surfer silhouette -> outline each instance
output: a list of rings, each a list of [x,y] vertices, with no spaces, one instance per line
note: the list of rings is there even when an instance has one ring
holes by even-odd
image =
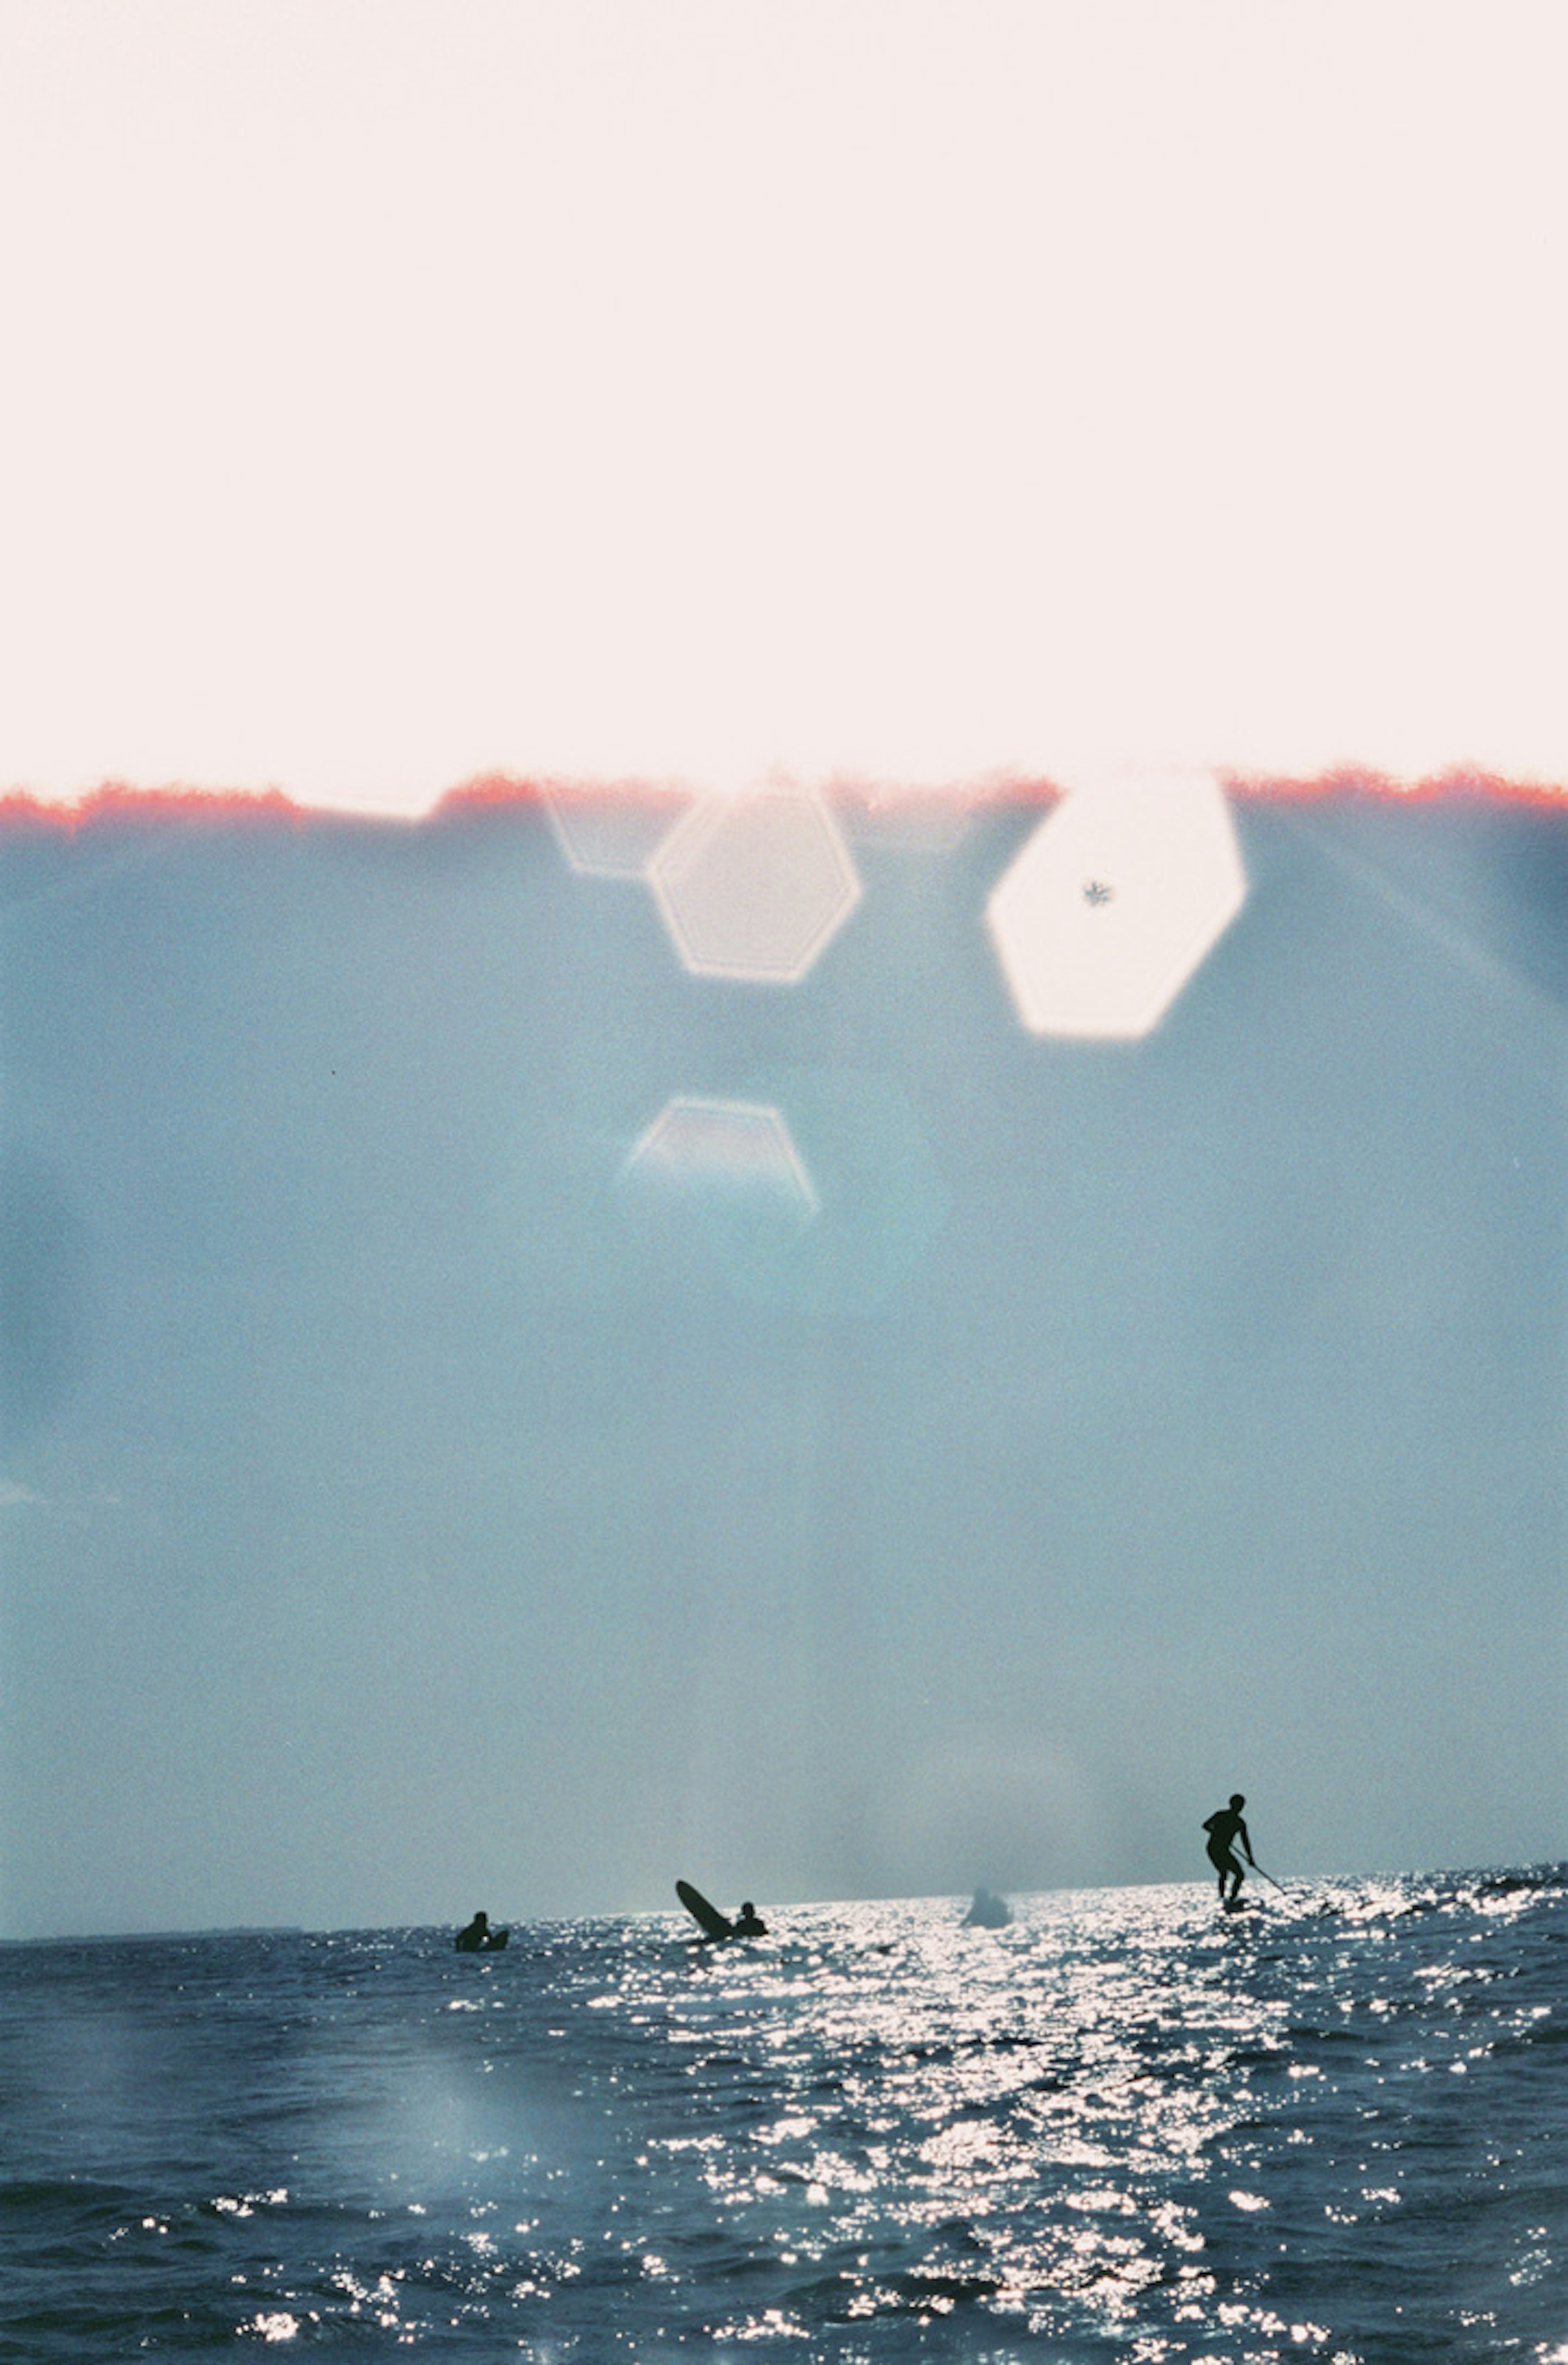
[[[470,1922],[454,1940],[455,1949],[461,1951],[495,1951],[505,1947],[510,1933],[506,1930],[491,1931],[486,1911],[477,1911]]]
[[[1244,1867],[1234,1851],[1238,1842],[1249,1865],[1255,1865],[1247,1827],[1242,1813],[1246,1801],[1242,1793],[1232,1794],[1227,1807],[1218,1810],[1204,1821],[1203,1828],[1207,1834],[1206,1852],[1218,1875],[1218,1892],[1222,1903],[1234,1906],[1245,1877]],[[1226,1877],[1232,1881],[1227,1898]]]
[[[733,1921],[690,1883],[681,1879],[676,1882],[677,1894],[708,1939],[721,1941],[740,1937],[755,1937],[767,1934],[767,1928],[751,1900],[743,1903],[739,1916]]]

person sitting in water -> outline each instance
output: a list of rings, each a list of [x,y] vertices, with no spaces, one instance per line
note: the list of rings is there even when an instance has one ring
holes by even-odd
[[[456,1935],[453,1944],[458,1951],[482,1951],[491,1947],[495,1942],[488,1927],[487,1912],[478,1910],[467,1926]]]
[[[767,1934],[767,1926],[757,1914],[755,1905],[751,1900],[745,1900],[739,1914],[733,1925],[733,1934],[752,1937]]]
[[[1235,1905],[1246,1874],[1234,1850],[1238,1841],[1249,1864],[1255,1866],[1247,1827],[1241,1811],[1246,1802],[1243,1794],[1232,1794],[1227,1807],[1206,1818],[1202,1828],[1209,1834],[1205,1851],[1217,1871],[1219,1895],[1222,1904]],[[1226,1890],[1227,1877],[1232,1884],[1227,1897]]]

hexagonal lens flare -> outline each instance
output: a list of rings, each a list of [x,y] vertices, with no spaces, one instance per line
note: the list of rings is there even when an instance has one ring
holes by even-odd
[[[764,788],[735,795],[714,795],[706,799],[663,841],[647,871],[668,931],[687,969],[695,974],[774,983],[793,983],[805,975],[857,905],[861,892],[857,874],[833,815],[823,797],[795,789]]]
[[[1150,1033],[1243,905],[1247,884],[1225,795],[1212,777],[1161,773],[1073,791],[1040,825],[994,889],[987,908],[987,923],[1020,1018],[1032,1032],[1059,1036],[1134,1038]]]
[[[543,792],[543,803],[566,858],[574,869],[588,875],[636,880],[643,878],[658,847],[694,801],[690,790],[635,784],[611,790],[575,785],[551,785]]]
[[[793,1142],[787,1122],[777,1108],[761,1104],[679,1095],[670,1100],[635,1145],[623,1170],[624,1177],[684,1194],[736,1194],[776,1204],[779,1211],[805,1220],[817,1215],[819,1204],[812,1180]]]

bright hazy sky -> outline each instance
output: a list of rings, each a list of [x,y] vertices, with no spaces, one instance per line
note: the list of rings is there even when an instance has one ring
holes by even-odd
[[[0,1932],[290,1922],[330,1927],[671,1905],[678,1873],[732,1902],[1202,1877],[1201,1818],[1241,1787],[1261,1862],[1278,1877],[1561,1856],[1568,1782],[1563,1172],[1568,1160],[1568,813],[1498,799],[1242,801],[1233,814],[1247,899],[1147,1037],[1078,1040],[1023,1025],[986,917],[1001,879],[1070,809],[998,804],[949,845],[846,808],[841,841],[859,897],[797,984],[692,973],[647,884],[572,869],[548,814],[523,801],[419,824],[117,818],[0,838],[0,1533],[6,1552],[0,1716]],[[1072,870],[1085,929],[1137,918],[1135,857]]]
[[[1568,194],[1561,119],[1568,20],[1556,6],[655,2],[0,0],[0,790],[26,800],[0,819],[0,1934],[258,1921],[330,1925],[655,1906],[680,1872],[727,1901],[1200,1876],[1200,1819],[1239,1784],[1273,1871],[1511,1861],[1562,1854],[1568,699]],[[315,816],[105,806],[51,816],[106,784],[285,794]],[[1394,784],[1484,774],[1484,794],[1281,793],[1338,770]],[[557,787],[432,813],[476,779]]]
[[[766,770],[946,781],[1152,761],[1299,777],[1348,762],[1408,777],[1470,765],[1513,778],[1568,779],[1565,622],[1568,216],[1561,118],[1568,21],[1556,5],[930,0],[0,0],[0,309],[7,356],[0,500],[0,782],[67,798],[103,780],[279,789],[308,802],[413,813],[474,775],[665,776],[722,787]]]

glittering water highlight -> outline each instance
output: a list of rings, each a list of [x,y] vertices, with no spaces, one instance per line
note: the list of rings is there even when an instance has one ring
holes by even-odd
[[[961,1928],[962,1900],[771,1909],[768,1940],[716,1950],[693,1942],[678,1916],[521,1926],[505,1955],[454,1956],[445,1931],[86,1942],[0,1952],[0,2354],[45,2365],[150,2353],[231,2354],[240,2341],[333,2357],[738,2358],[1222,2360],[1314,2358],[1337,2365],[1506,2357],[1568,2365],[1568,2172],[1563,2157],[1568,1883],[1562,1869],[1316,1885],[1230,1918],[1197,1886],[1016,1899],[1010,1928]]]

